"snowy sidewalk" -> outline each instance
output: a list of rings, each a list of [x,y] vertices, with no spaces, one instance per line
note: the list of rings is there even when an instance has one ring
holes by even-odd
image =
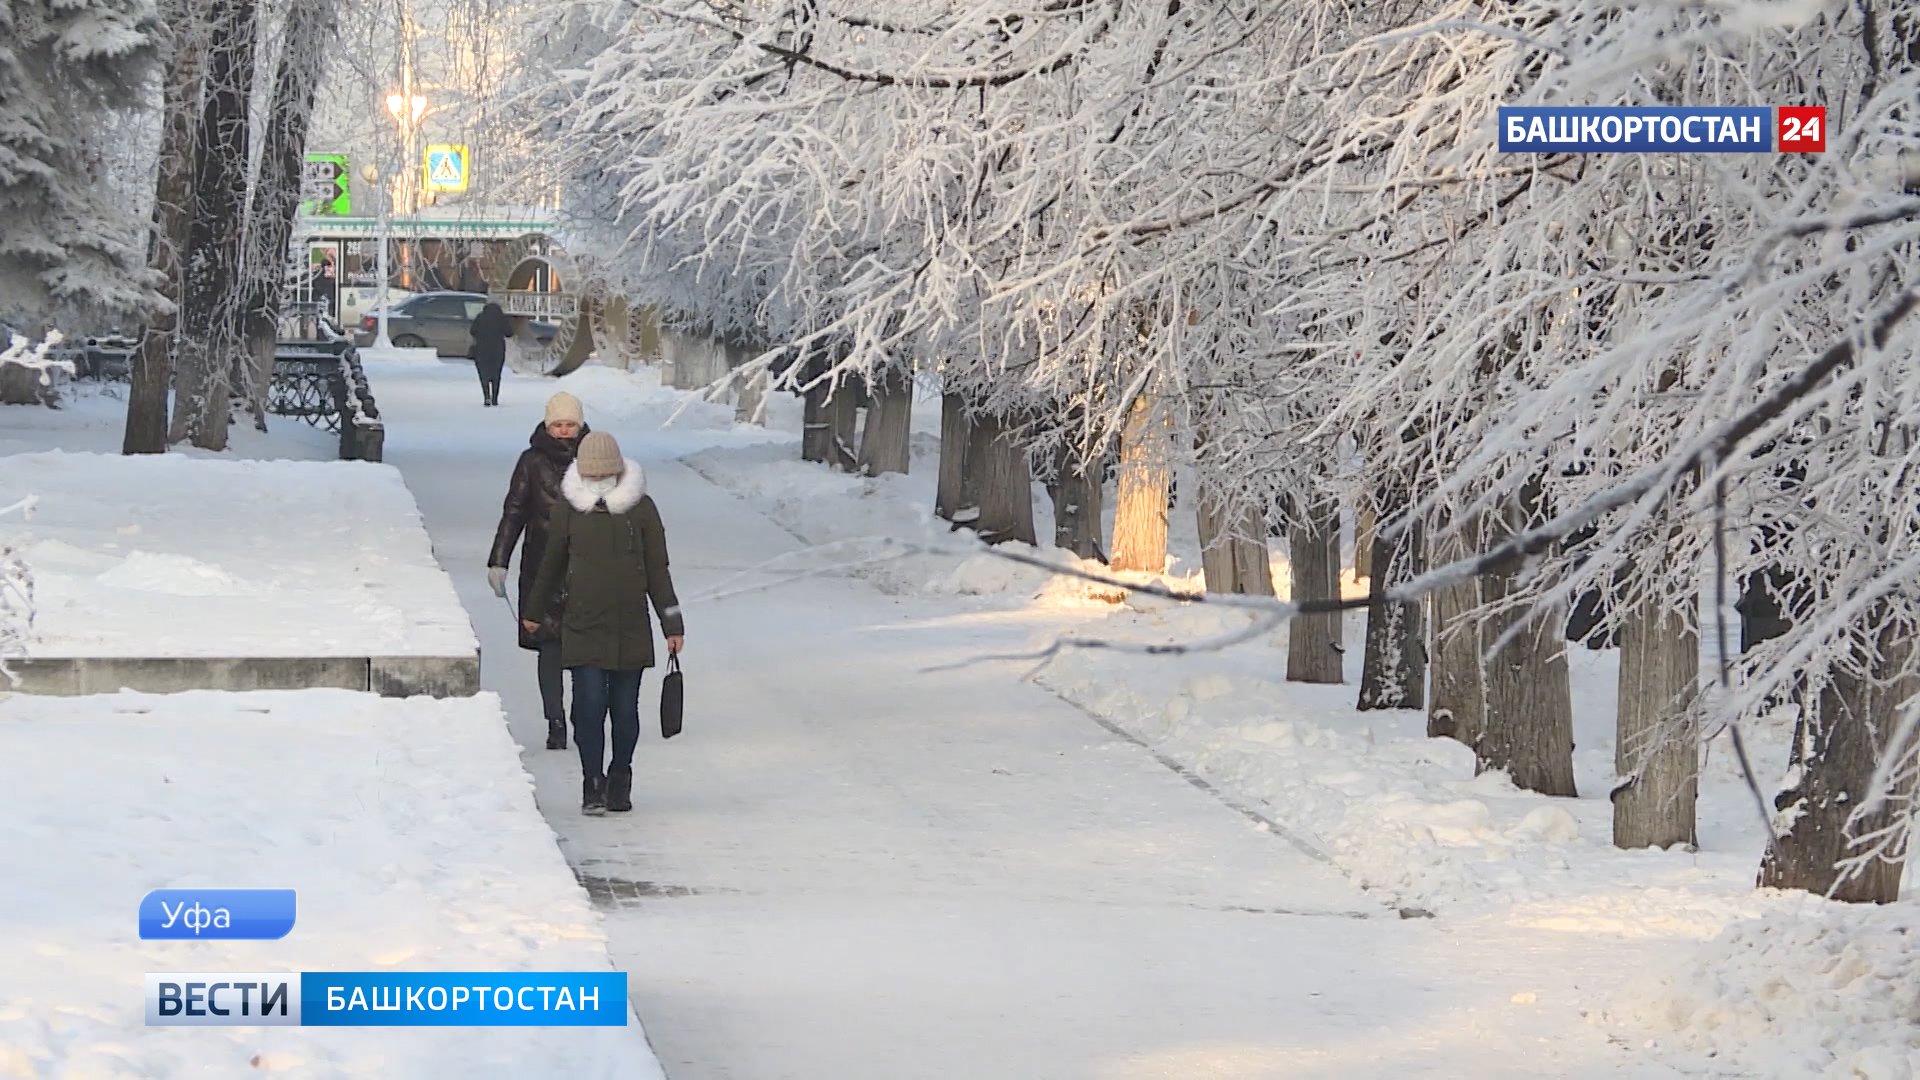
[[[705,449],[765,441],[764,433],[734,430],[721,409],[695,406],[674,428],[659,429],[679,399],[608,371],[562,382],[585,400],[589,421],[645,463],[672,540],[676,583],[688,609],[688,731],[668,744],[642,731],[634,814],[582,819],[575,754],[546,751],[530,655],[514,650],[506,607],[486,590],[482,567],[509,469],[554,383],[511,378],[500,410],[479,410],[462,367],[379,368],[390,460],[405,473],[484,643],[484,685],[501,693],[563,850],[607,910],[615,961],[631,973],[634,1001],[672,1078],[959,1078],[1657,1076],[1671,1073],[1612,1044],[1580,1015],[1595,956],[1565,967],[1569,934],[1396,918],[1383,903],[1002,664],[928,674],[924,668],[1023,645],[1041,624],[1027,614],[879,593],[859,582],[827,577],[715,602],[698,597],[742,568],[800,549],[793,535],[672,460]]]
[[[0,845],[0,1075],[125,1077],[236,1076],[281,1072],[313,1077],[554,1076],[632,1080],[660,1075],[641,1028],[228,1028],[188,1030],[143,1027],[140,1000],[147,971],[603,971],[609,969],[605,931],[553,845],[492,695],[450,701],[385,699],[341,691],[0,698],[0,767],[6,824]],[[135,919],[141,898],[153,888],[293,888],[299,894],[296,926],[279,941],[141,941]]]

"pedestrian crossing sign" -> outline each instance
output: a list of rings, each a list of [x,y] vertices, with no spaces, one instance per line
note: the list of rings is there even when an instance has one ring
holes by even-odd
[[[446,144],[435,144],[426,147],[423,168],[425,190],[429,192],[465,192],[469,187],[469,149],[466,145]]]

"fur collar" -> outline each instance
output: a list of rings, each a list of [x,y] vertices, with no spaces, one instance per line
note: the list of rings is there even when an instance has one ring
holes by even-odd
[[[617,514],[626,513],[635,507],[646,493],[644,473],[635,460],[623,459],[624,471],[618,485],[604,497],[610,512]],[[599,498],[589,489],[580,475],[577,461],[569,465],[562,480],[561,490],[570,505],[579,512],[591,512]]]

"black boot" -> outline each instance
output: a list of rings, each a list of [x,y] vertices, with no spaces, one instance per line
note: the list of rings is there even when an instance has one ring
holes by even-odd
[[[615,768],[608,772],[605,802],[606,810],[616,812],[625,812],[631,810],[632,769]]]
[[[549,720],[546,749],[551,750],[563,750],[567,749],[566,720]]]
[[[604,777],[588,776],[583,779],[582,814],[596,816],[605,814],[607,809],[606,795],[607,783]]]

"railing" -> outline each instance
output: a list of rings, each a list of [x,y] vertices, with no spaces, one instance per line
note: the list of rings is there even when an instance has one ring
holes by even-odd
[[[526,290],[510,290],[495,294],[504,312],[509,315],[529,317],[547,321],[566,318],[575,315],[578,310],[578,298],[571,293],[561,292],[545,292]]]
[[[136,339],[120,335],[107,335],[98,337],[89,337],[70,345],[62,345],[53,351],[56,358],[70,361],[74,366],[74,378],[98,381],[129,381],[133,354],[140,345]]]
[[[384,427],[356,348],[325,319],[319,317],[319,304],[290,304],[281,332],[295,335],[291,340],[284,338],[276,343],[274,369],[269,389],[268,412],[293,417],[339,435],[341,460],[381,461],[383,453]]]
[[[338,362],[338,394],[344,406],[340,414],[347,422],[341,424],[341,460],[383,461],[384,425],[369,386],[357,349],[349,343],[340,355]]]

